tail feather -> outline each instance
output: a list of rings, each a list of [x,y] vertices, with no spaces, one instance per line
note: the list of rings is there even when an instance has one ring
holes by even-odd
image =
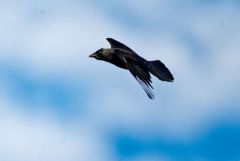
[[[174,78],[170,71],[169,70],[161,61],[157,60],[153,61],[148,61],[148,67],[150,72],[159,79],[163,81],[172,82],[173,82]]]

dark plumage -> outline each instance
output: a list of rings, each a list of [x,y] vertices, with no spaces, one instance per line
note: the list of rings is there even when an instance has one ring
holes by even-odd
[[[119,67],[124,69],[128,69],[130,72],[139,83],[142,87],[150,99],[154,99],[153,86],[152,88],[151,82],[151,78],[150,73],[157,77],[158,79],[163,81],[172,82],[174,79],[171,73],[168,69],[160,60],[148,61],[138,55],[131,49],[125,45],[111,38],[107,38],[107,40],[110,44],[112,48],[104,49],[102,48],[98,50],[94,53],[89,56],[90,57],[91,57],[111,63]]]

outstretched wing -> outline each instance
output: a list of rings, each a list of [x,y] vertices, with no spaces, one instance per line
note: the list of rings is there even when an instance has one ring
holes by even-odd
[[[129,51],[134,52],[134,51],[125,45],[120,42],[117,41],[111,38],[107,38],[106,40],[110,43],[112,49],[113,48],[117,48],[124,49]]]
[[[122,58],[123,60],[126,64],[130,72],[138,82],[146,93],[150,99],[154,99],[155,97],[153,92],[153,88],[151,84],[151,77],[149,72],[148,71],[146,67],[138,62],[136,62],[130,59],[123,57]]]

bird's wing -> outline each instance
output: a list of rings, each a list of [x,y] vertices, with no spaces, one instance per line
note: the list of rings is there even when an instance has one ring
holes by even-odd
[[[110,43],[112,49],[113,48],[118,48],[133,52],[134,52],[134,51],[125,45],[120,42],[117,41],[111,38],[107,38],[106,40]]]
[[[123,56],[122,57],[123,61],[125,62],[130,72],[138,82],[144,90],[150,99],[154,99],[154,94],[152,90],[153,88],[151,84],[151,77],[147,69],[142,65],[138,62],[132,60]]]

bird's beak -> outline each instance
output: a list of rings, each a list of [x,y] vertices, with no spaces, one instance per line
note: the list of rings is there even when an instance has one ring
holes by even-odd
[[[88,56],[92,58],[97,58],[97,53],[94,53],[90,55]]]

